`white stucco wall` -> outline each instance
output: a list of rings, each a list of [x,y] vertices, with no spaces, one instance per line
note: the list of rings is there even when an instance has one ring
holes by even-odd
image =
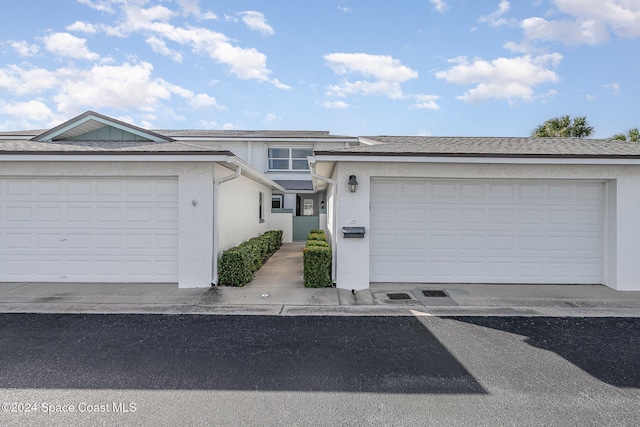
[[[271,214],[271,188],[243,176],[220,184],[218,200],[219,205],[217,211],[219,215],[219,252],[227,249],[252,238],[258,236],[271,228],[270,220]],[[234,173],[221,166],[216,166],[216,180]],[[259,192],[263,192],[263,204],[264,222],[259,221]]]
[[[370,257],[370,243],[368,233],[370,229],[370,178],[389,177],[457,178],[564,180],[601,180],[606,182],[606,188],[604,260],[604,284],[617,290],[640,290],[640,227],[637,222],[640,217],[640,166],[626,165],[568,165],[500,164],[411,163],[353,162],[337,162],[334,178],[337,184],[339,202],[335,219],[338,232],[336,238],[338,256],[336,270],[337,287],[348,289],[364,289],[369,287]],[[367,232],[364,239],[344,239],[341,231],[343,226],[364,226]],[[346,184],[350,174],[356,174],[359,186],[357,193],[350,193]]]
[[[291,243],[293,240],[293,213],[271,213],[270,222],[270,229],[283,231],[283,243]]]
[[[0,162],[0,176],[9,176],[20,177],[25,176],[76,177],[178,177],[178,211],[179,221],[178,252],[178,287],[202,287],[211,285],[213,221],[213,167],[211,163],[188,162],[75,162]],[[196,200],[196,206],[192,205]]]

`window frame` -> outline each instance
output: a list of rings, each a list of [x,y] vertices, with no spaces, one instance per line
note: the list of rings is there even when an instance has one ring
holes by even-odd
[[[277,146],[270,146],[267,150],[267,170],[271,172],[284,172],[288,171],[295,172],[308,172],[310,169],[307,160],[308,156],[302,157],[293,157],[293,150],[311,150],[309,155],[313,155],[314,147],[304,146],[295,146],[291,147]],[[288,168],[271,168],[271,161],[278,160],[282,161],[287,160],[288,164]],[[271,150],[288,150],[288,158],[280,157],[271,157]],[[306,167],[303,169],[298,169],[294,168],[294,161],[300,161],[304,159]]]

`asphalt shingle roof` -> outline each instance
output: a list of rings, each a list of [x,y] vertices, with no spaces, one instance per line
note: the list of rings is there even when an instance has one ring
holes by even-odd
[[[316,151],[316,154],[349,155],[425,156],[505,157],[640,157],[640,144],[607,139],[554,138],[466,137],[435,137],[413,136],[374,136],[361,139],[373,141],[375,145],[362,145],[355,147],[343,148],[326,151]]]
[[[152,130],[158,134],[174,138],[185,137],[224,138],[230,138],[234,139],[241,138],[267,138],[290,139],[311,138],[334,139],[357,139],[351,136],[331,135],[329,131],[314,131],[304,130],[300,131],[284,130],[204,130],[184,129],[182,130]]]
[[[0,153],[14,154],[21,153],[109,153],[113,152],[124,153],[161,153],[165,152],[172,153],[202,153],[231,154],[227,151],[215,150],[209,147],[205,147],[194,144],[179,142],[160,142],[138,141],[64,141],[42,142],[20,139],[14,140],[0,140]]]
[[[300,190],[298,191],[307,190],[313,190],[313,185],[312,181],[308,180],[273,180],[278,184],[286,190]]]

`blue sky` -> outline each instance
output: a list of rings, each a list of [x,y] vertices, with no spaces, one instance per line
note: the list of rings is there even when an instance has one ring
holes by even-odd
[[[593,137],[606,138],[640,125],[640,0],[404,0],[399,3],[379,0],[217,0],[25,0],[7,2],[0,32],[0,130],[45,128],[57,125],[89,109],[151,129],[293,129],[328,130],[335,134],[376,135],[525,136],[546,119],[562,115],[586,115],[595,130]]]

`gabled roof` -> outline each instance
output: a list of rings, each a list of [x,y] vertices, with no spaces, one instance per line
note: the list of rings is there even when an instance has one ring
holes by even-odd
[[[88,111],[50,130],[38,132],[27,131],[7,132],[0,133],[0,154],[156,154],[207,154],[234,155],[228,151],[222,151],[192,143],[177,141],[172,138],[90,111]]]
[[[92,111],[88,111],[39,135],[35,136],[32,140],[41,142],[54,141],[73,139],[96,131],[106,127],[114,128],[127,133],[127,136],[134,135],[126,139],[133,140],[138,140],[158,142],[169,142],[174,141],[172,138],[135,126]]]
[[[323,151],[316,151],[315,155],[348,156],[409,156],[432,157],[517,157],[594,158],[640,157],[640,144],[607,139],[556,138],[506,137],[441,137],[419,136],[375,136],[373,137],[360,137],[360,141],[366,145]]]

